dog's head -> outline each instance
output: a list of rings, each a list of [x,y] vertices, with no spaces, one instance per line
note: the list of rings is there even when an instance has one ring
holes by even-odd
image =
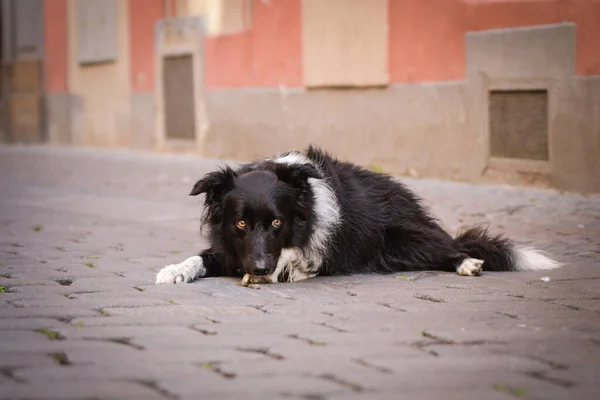
[[[295,246],[301,247],[308,240],[312,223],[312,213],[313,197],[308,178],[322,179],[322,175],[311,164],[282,164],[266,162],[257,168],[236,172],[228,167],[208,174],[194,185],[190,195],[205,194],[206,220],[210,227],[212,244],[236,259],[241,265],[245,273],[257,276],[265,276],[273,273],[283,248]]]

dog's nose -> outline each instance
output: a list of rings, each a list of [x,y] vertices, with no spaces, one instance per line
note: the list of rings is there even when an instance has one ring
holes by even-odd
[[[268,274],[268,267],[267,269],[265,261],[257,261],[255,265],[253,270],[253,274],[257,276],[263,276]]]

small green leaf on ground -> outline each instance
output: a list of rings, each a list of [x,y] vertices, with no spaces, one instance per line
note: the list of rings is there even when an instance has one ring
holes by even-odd
[[[37,225],[33,227],[33,230],[36,232],[40,232],[44,230],[44,226],[40,225]]]
[[[83,327],[83,322],[81,321],[77,321],[76,323],[76,327],[80,328]]]
[[[83,264],[89,268],[96,268],[97,266],[93,263],[85,263]]]
[[[214,363],[207,361],[208,362],[204,362],[200,365],[204,368],[209,369],[213,369],[214,367]]]
[[[43,334],[50,340],[62,340],[65,338],[58,332],[43,328],[40,328],[35,330],[35,332]]]
[[[173,300],[170,299],[168,300],[169,304],[174,304],[172,305],[176,304]]]
[[[414,279],[408,276],[405,273],[399,276],[398,275],[394,276],[394,278],[404,280],[412,281]]]
[[[97,260],[100,258],[97,256],[86,256],[85,258],[89,260]]]
[[[4,293],[6,292],[6,288],[4,286],[0,286],[0,293]]]
[[[171,250],[173,251],[168,251],[169,254],[176,255],[181,253],[181,251],[179,250]]]
[[[514,388],[507,385],[501,384],[496,384],[498,385],[494,385],[494,389],[499,392],[511,395],[518,398],[524,397],[527,393],[527,389],[520,387],[514,387]]]
[[[142,292],[146,290],[144,287],[134,287],[134,289],[136,289],[138,291]]]
[[[98,311],[100,315],[105,316],[110,316],[110,313],[107,311],[103,309],[99,309]]]

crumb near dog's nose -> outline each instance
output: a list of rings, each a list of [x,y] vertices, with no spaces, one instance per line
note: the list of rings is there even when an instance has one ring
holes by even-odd
[[[272,277],[271,275],[261,276],[254,276],[249,274],[245,274],[243,278],[242,277],[241,285],[246,287],[250,284],[268,283],[272,283]]]

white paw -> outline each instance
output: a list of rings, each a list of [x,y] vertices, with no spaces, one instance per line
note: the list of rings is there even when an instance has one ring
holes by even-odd
[[[163,268],[157,273],[155,284],[170,284],[187,283],[191,282],[197,278],[202,277],[206,274],[206,270],[203,264],[202,258],[199,256],[193,256],[178,264],[169,265]]]
[[[462,276],[477,276],[481,274],[482,270],[482,266],[485,261],[473,258],[468,258],[463,261],[457,269],[457,273]]]

